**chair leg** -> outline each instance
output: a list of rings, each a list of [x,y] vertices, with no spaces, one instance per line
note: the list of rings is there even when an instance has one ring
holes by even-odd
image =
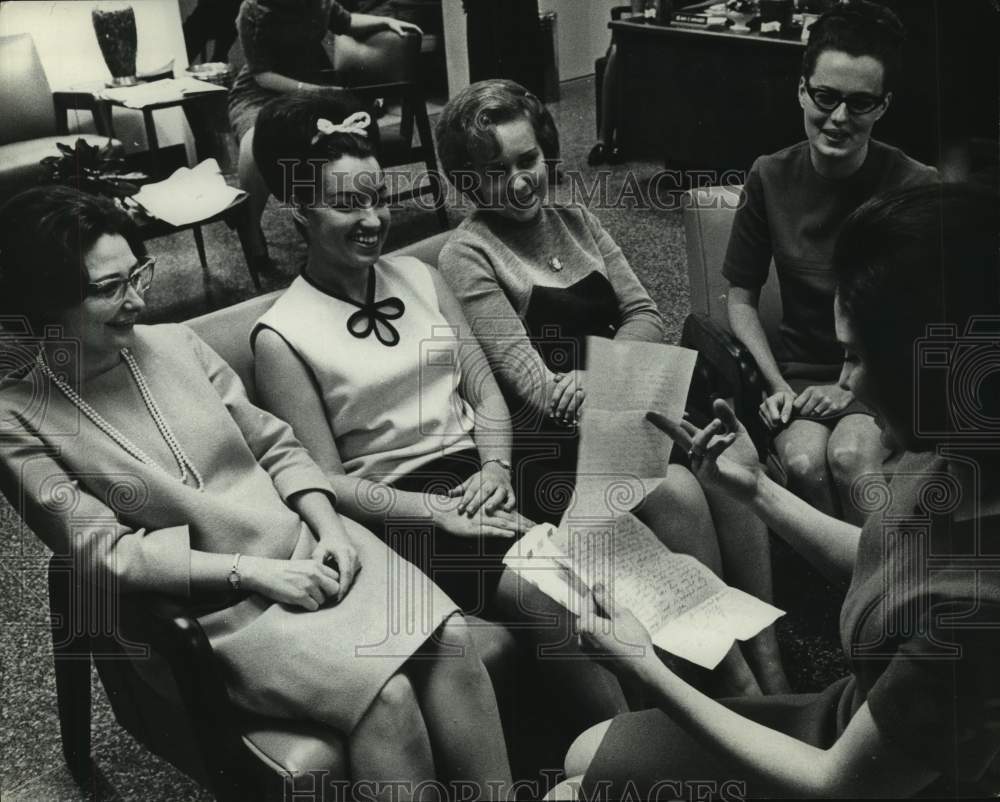
[[[249,202],[245,199],[231,219],[230,225],[236,230],[245,259],[251,279],[257,292],[261,292],[262,288],[256,262],[249,244],[250,233],[255,222],[251,218]]]
[[[58,712],[63,753],[69,770],[78,782],[85,782],[90,778],[92,769],[90,757],[91,737],[91,662],[89,640],[86,636],[74,631],[72,611],[72,593],[73,579],[70,567],[61,567],[55,556],[50,562],[48,576],[50,608],[50,627],[52,636]]]
[[[449,221],[447,211],[443,182],[439,172],[435,170],[429,177],[432,183],[432,192],[434,200],[434,206],[442,231],[447,231],[449,228]]]

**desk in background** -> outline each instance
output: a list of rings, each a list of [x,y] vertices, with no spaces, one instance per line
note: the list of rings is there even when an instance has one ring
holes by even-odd
[[[795,98],[804,46],[800,41],[714,31],[614,20],[608,24],[618,51],[618,85],[620,118],[616,123],[619,143],[629,158],[653,158],[672,166],[696,169],[748,169],[755,158],[801,140],[804,136],[802,112]]]

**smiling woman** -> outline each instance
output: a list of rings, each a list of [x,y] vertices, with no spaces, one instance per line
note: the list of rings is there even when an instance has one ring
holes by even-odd
[[[731,329],[753,355],[768,385],[768,396],[761,406],[761,415],[774,433],[774,447],[788,475],[789,486],[817,508],[857,523],[864,516],[851,499],[850,487],[857,476],[882,470],[890,452],[881,445],[869,410],[848,391],[836,385],[842,355],[835,338],[832,313],[833,279],[830,263],[834,239],[845,217],[865,199],[894,188],[937,181],[936,170],[914,161],[900,151],[872,139],[873,128],[892,105],[892,85],[899,72],[903,30],[897,18],[884,7],[863,0],[830,10],[813,25],[797,92],[807,141],[758,159],[749,171],[722,270],[730,284],[727,303]],[[780,349],[773,351],[765,337],[757,310],[760,290],[767,278],[772,258],[779,278],[783,310]]]
[[[372,532],[338,514],[330,484],[284,422],[251,404],[235,372],[186,326],[135,326],[153,272],[130,218],[112,202],[65,187],[43,187],[17,195],[0,208],[0,293],[9,313],[26,318],[39,336],[4,346],[32,354],[20,370],[0,381],[0,490],[53,553],[70,556],[76,583],[116,594],[103,613],[116,613],[132,592],[170,597],[170,607],[198,616],[232,703],[249,713],[322,725],[344,735],[353,777],[374,783],[380,799],[403,782],[417,787],[434,780],[472,780],[498,790],[510,782],[497,708],[485,670],[450,599],[413,566],[406,566]],[[101,610],[74,609],[72,613],[94,630],[128,637],[119,620],[92,620]],[[414,592],[405,598],[390,592],[389,579],[396,571],[414,581]],[[418,619],[422,625],[399,633],[385,631],[386,621]]]
[[[337,489],[345,511],[388,535],[395,520],[425,519],[436,526],[435,547],[426,549],[425,568],[431,551],[446,560],[462,556],[469,568],[439,576],[447,591],[468,609],[491,599],[500,574],[505,540],[524,527],[515,513],[510,473],[510,426],[507,409],[491,374],[480,369],[484,361],[453,296],[431,267],[411,257],[381,258],[390,222],[384,179],[369,137],[371,121],[352,104],[320,96],[275,98],[259,112],[253,154],[272,192],[281,199],[310,244],[304,272],[259,322],[253,335],[258,383],[264,403],[290,422]]]

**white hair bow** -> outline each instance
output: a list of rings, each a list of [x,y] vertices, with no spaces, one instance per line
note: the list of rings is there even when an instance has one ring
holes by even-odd
[[[336,133],[348,133],[368,137],[367,129],[371,123],[371,115],[363,110],[346,117],[340,124],[335,124],[324,118],[318,118],[316,124],[317,132],[310,141],[312,145],[317,144],[323,137]]]

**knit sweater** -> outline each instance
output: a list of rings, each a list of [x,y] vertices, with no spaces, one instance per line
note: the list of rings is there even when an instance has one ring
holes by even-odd
[[[504,392],[509,396],[531,407],[539,407],[547,402],[540,392],[540,380],[548,377],[553,366],[547,366],[538,349],[539,336],[532,337],[526,318],[533,298],[537,301],[540,292],[566,291],[597,274],[610,284],[617,306],[617,319],[606,333],[616,338],[660,342],[664,336],[664,319],[632,270],[622,252],[594,215],[579,205],[546,204],[537,218],[528,224],[516,223],[487,212],[474,212],[456,230],[442,250],[438,264],[442,274],[454,290]],[[580,321],[552,320],[548,333],[556,337],[576,327]]]

